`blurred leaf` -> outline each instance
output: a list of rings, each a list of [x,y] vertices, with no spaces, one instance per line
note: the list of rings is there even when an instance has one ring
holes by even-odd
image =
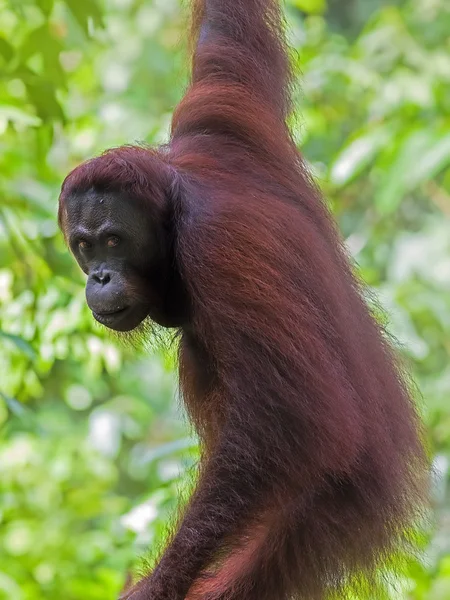
[[[26,126],[36,126],[41,123],[40,119],[34,115],[28,114],[25,110],[18,107],[13,106],[9,105],[0,105],[0,123],[3,119],[10,122]]]
[[[34,105],[39,116],[44,121],[51,121],[55,120],[64,121],[65,119],[63,111],[56,97],[56,90],[49,81],[34,79],[35,80],[25,82],[27,90],[30,100]]]
[[[89,33],[89,20],[92,19],[94,26],[101,27],[103,26],[103,16],[98,4],[97,0],[65,0],[65,2],[71,11],[76,20],[87,36]]]
[[[314,14],[320,14],[324,13],[327,7],[327,3],[326,0],[290,0],[290,3],[295,7],[307,13]]]
[[[450,131],[439,138],[437,136],[430,141],[430,145],[421,158],[420,162],[416,165],[414,170],[411,172],[409,181],[410,189],[413,189],[436,175],[450,164]]]
[[[31,359],[35,359],[35,352],[29,343],[17,335],[13,335],[0,330],[0,336],[10,341],[14,344],[25,354]]]
[[[432,130],[426,129],[419,129],[408,134],[399,142],[399,147],[393,154],[392,149],[382,161],[386,171],[383,175],[383,183],[376,195],[375,202],[376,207],[381,213],[386,214],[394,212],[398,207],[407,192],[413,189],[417,179],[416,172],[420,169],[424,175],[431,169],[422,167],[424,159],[429,151],[439,142],[440,136]]]
[[[195,449],[198,445],[198,441],[192,438],[184,438],[155,447],[147,449],[146,451],[141,454],[140,461],[141,464],[146,464],[159,459],[179,453],[188,449]]]
[[[10,62],[13,58],[15,54],[15,51],[12,45],[6,40],[2,37],[0,37],[0,56],[2,56],[6,62]]]
[[[339,154],[331,167],[330,177],[332,182],[336,185],[341,186],[347,185],[367,167],[373,160],[379,151],[389,140],[389,133],[383,126],[363,134],[350,142]]]
[[[53,8],[54,4],[54,0],[37,0],[37,4],[41,9],[44,15],[47,17],[49,16]]]
[[[60,63],[59,58],[60,54],[63,49],[62,43],[53,36],[46,22],[45,24],[37,28],[30,32],[20,48],[20,57],[23,64],[31,57],[37,54],[43,56],[43,67],[46,79],[51,79],[52,83],[56,87],[65,87],[65,74]]]
[[[0,390],[0,395],[4,400],[9,410],[16,416],[21,419],[25,416],[28,416],[28,412],[26,407],[16,399],[4,394]]]

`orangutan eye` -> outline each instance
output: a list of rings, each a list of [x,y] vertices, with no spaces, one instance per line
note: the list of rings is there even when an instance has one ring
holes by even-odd
[[[119,237],[115,236],[112,236],[108,238],[107,242],[107,246],[110,247],[116,247],[120,242],[120,241]]]
[[[78,245],[81,250],[86,250],[90,248],[91,248],[91,244],[85,240],[80,240],[82,241],[79,241]]]

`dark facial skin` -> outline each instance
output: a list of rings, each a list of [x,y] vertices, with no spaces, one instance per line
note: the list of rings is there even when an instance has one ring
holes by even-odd
[[[103,193],[92,190],[86,193],[74,195],[66,199],[63,214],[63,225],[68,243],[76,260],[88,277],[86,285],[86,299],[95,319],[100,323],[115,331],[124,332],[134,329],[148,316],[162,325],[173,326],[178,324],[165,306],[171,275],[167,267],[167,250],[161,225],[154,222],[139,202],[117,193]]]

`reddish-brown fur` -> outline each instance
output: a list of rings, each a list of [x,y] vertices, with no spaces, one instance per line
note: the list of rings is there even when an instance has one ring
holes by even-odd
[[[92,187],[126,191],[146,203],[157,219],[163,202],[174,223],[176,264],[190,296],[190,319],[181,327],[180,378],[185,404],[202,441],[203,455],[198,484],[181,523],[156,569],[125,595],[132,600],[264,600],[346,598],[349,588],[375,599],[380,589],[378,570],[400,551],[411,549],[414,527],[421,514],[427,467],[420,424],[401,370],[386,338],[368,310],[333,223],[293,143],[286,124],[291,77],[277,0],[198,0],[194,3],[193,82],[175,113],[170,144],[158,150],[130,146],[115,149],[78,167],[66,180],[62,196]]]

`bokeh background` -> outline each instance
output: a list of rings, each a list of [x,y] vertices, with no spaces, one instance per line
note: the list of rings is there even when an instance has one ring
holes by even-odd
[[[188,491],[197,448],[179,405],[174,370],[175,349],[168,340],[136,350],[127,348],[95,324],[84,305],[83,276],[67,253],[56,225],[56,205],[60,183],[70,167],[108,147],[134,141],[160,142],[167,138],[171,112],[184,91],[189,69],[182,40],[186,30],[185,13],[176,0],[0,0],[0,598],[11,600],[63,599],[104,600],[115,598],[129,565],[139,565],[138,556],[161,543],[178,494]],[[450,7],[448,0],[288,0],[287,13],[301,87],[296,91],[293,131],[336,216],[359,269],[389,315],[390,327],[417,382],[417,396],[427,424],[436,473],[433,502],[434,516],[422,559],[413,564],[394,598],[416,600],[450,600],[450,499],[449,495],[450,407]]]

